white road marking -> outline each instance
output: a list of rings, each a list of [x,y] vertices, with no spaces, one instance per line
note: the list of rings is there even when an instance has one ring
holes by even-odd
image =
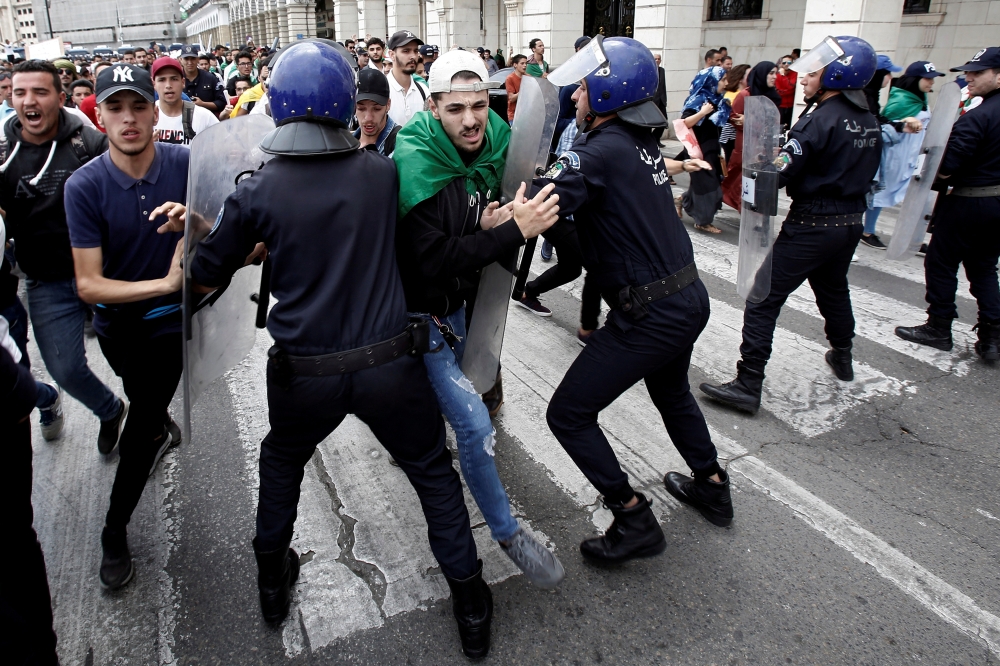
[[[989,512],[982,509],[977,508],[976,511],[980,514],[989,519],[996,521],[1000,521],[1000,519]]]
[[[944,371],[963,376],[968,373],[970,361],[959,357],[958,352],[946,352],[903,340],[894,334],[895,327],[901,325],[915,325],[925,320],[926,316],[923,310],[863,288],[851,286],[850,295],[855,315],[857,335]],[[700,234],[692,234],[696,262],[700,270],[733,284],[734,294],[739,250],[737,246],[721,241],[707,238]],[[822,320],[816,302],[814,293],[807,282],[790,295],[786,303],[791,308]],[[976,336],[969,331],[956,327],[954,334],[957,350],[967,347],[971,350]]]
[[[100,537],[118,461],[117,453],[102,457],[96,448],[99,420],[86,408],[66,393],[62,394],[65,428],[60,439],[48,443],[41,437],[37,411],[32,414],[34,524],[45,556],[61,664],[84,664],[90,656],[91,663],[99,664],[125,662],[175,664],[173,653],[177,594],[165,566],[180,537],[181,521],[178,515],[181,508],[175,491],[176,464],[171,453],[165,455],[146,487],[130,522],[128,542],[136,567],[134,580],[121,593],[109,594],[102,591],[97,577],[102,555]],[[90,369],[118,395],[124,395],[120,382],[106,362],[96,340],[86,341]],[[34,376],[40,380],[52,383],[33,341],[28,345]]]
[[[880,575],[965,634],[1000,655],[1000,618],[978,606],[973,600],[790,479],[772,469],[733,440],[709,428],[721,458],[730,460],[729,469],[747,479],[769,496],[790,508],[794,513],[860,561],[871,565]],[[505,392],[513,397],[501,412],[503,429],[515,437],[530,456],[547,466],[550,476],[574,498],[578,505],[587,506],[596,495],[596,489],[578,478],[580,472],[550,434],[547,441],[538,428],[531,430],[517,414],[525,403],[535,403],[529,414],[543,416],[545,403],[580,350],[570,334],[514,307],[509,314],[503,361],[505,374],[520,381],[505,381]],[[666,494],[659,480],[667,470],[686,470],[661,423],[656,422],[657,412],[641,381],[600,414],[600,422],[635,487],[659,498]],[[646,461],[648,468],[633,471],[630,459]],[[626,438],[620,437],[622,424],[632,425]],[[595,523],[600,529],[607,526],[601,524],[595,515]],[[660,508],[660,520],[669,511]],[[678,506],[670,497],[669,509]]]

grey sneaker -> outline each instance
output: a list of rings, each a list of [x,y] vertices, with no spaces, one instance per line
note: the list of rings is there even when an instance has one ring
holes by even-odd
[[[180,444],[180,439],[174,439],[174,438],[169,427],[164,427],[164,433],[163,440],[154,458],[149,474],[151,476],[154,472],[157,465],[167,450]]]
[[[59,437],[64,427],[64,418],[61,403],[61,390],[57,396],[56,400],[48,407],[39,409],[41,434],[46,441],[51,441]]]
[[[525,531],[521,526],[505,546],[504,542],[499,543],[500,547],[533,584],[543,589],[552,589],[558,586],[565,576],[565,572],[563,566],[556,556]]]

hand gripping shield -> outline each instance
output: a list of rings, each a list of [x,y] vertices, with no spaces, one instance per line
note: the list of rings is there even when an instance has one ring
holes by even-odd
[[[523,77],[505,162],[501,204],[514,199],[521,182],[528,184],[544,170],[559,111],[558,90],[544,78]],[[493,387],[496,380],[512,285],[517,267],[518,252],[483,268],[461,368],[479,393],[484,393]]]
[[[779,112],[771,100],[763,96],[750,96],[745,99],[742,177],[742,198],[737,285],[739,295],[751,303],[759,303],[769,295],[771,284],[771,251],[775,237],[773,218],[777,213],[779,182],[777,169],[773,163],[781,148],[781,124]]]
[[[258,306],[252,299],[261,283],[261,267],[252,265],[237,271],[228,286],[206,295],[193,293],[189,259],[201,240],[208,235],[221,216],[224,200],[236,189],[236,182],[258,168],[271,157],[260,150],[258,144],[264,136],[274,129],[273,121],[266,115],[245,115],[213,126],[199,133],[192,141],[189,169],[183,301],[185,343],[183,353],[183,392],[186,441],[191,441],[191,410],[194,403],[207,386],[245,358],[253,346],[256,337],[255,322]]]
[[[913,176],[908,185],[893,235],[887,250],[887,257],[891,260],[902,260],[912,256],[922,241],[936,201],[936,194],[931,189],[945,151],[952,127],[959,114],[961,91],[957,83],[951,82],[941,87],[931,118],[925,131]]]

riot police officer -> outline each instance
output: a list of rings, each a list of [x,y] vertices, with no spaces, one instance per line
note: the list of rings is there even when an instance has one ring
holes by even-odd
[[[933,233],[925,258],[926,293],[928,320],[925,324],[913,327],[896,327],[896,334],[901,338],[947,351],[952,349],[952,320],[958,317],[955,301],[959,263],[965,265],[972,295],[976,298],[979,310],[975,350],[984,360],[993,361],[1000,359],[1000,288],[997,277],[998,258],[1000,254],[1000,46],[980,50],[968,63],[950,70],[965,72],[970,96],[982,97],[982,102],[957,119],[952,129],[938,173],[937,189],[941,190],[932,219]]]
[[[582,83],[574,95],[581,132],[570,151],[564,152],[544,175],[533,182],[537,188],[554,182],[560,201],[560,215],[574,215],[586,267],[612,309],[604,326],[593,333],[553,395],[546,415],[550,428],[575,463],[601,493],[615,520],[603,536],[584,541],[579,548],[586,558],[601,562],[615,562],[662,553],[667,543],[646,496],[634,490],[598,423],[598,414],[633,385],[643,379],[671,438],[693,473],[691,477],[671,471],[665,478],[666,487],[678,500],[690,504],[716,525],[727,526],[733,518],[728,475],[721,467],[703,415],[690,391],[687,374],[694,344],[709,319],[709,298],[695,267],[691,242],[673,207],[669,176],[711,167],[698,159],[679,162],[663,158],[650,128],[666,126],[666,120],[653,101],[657,86],[657,71],[653,55],[639,42],[623,37],[597,38],[552,75],[553,84]]]
[[[290,589],[298,574],[298,557],[290,546],[304,466],[322,441],[351,413],[364,421],[406,474],[420,498],[428,526],[430,546],[450,586],[464,650],[483,656],[488,652],[492,604],[473,537],[459,479],[445,445],[445,426],[423,363],[415,353],[426,349],[426,328],[408,326],[403,288],[395,260],[397,180],[393,162],[373,151],[361,151],[348,126],[355,107],[355,78],[345,58],[327,44],[305,41],[286,48],[271,75],[269,94],[275,129],[261,141],[261,149],[276,156],[250,178],[244,179],[226,200],[214,229],[198,246],[190,271],[196,284],[211,287],[226,284],[259,242],[266,244],[273,264],[270,287],[277,300],[266,325],[276,344],[269,351],[267,382],[270,431],[261,444],[257,533],[253,545],[258,566],[261,608],[267,622],[280,622],[288,613]],[[361,173],[367,185],[364,191],[349,186]]]
[[[700,389],[716,401],[755,415],[760,406],[764,369],[771,354],[773,335],[780,310],[789,295],[808,279],[825,322],[826,335],[832,347],[825,358],[840,381],[853,381],[852,344],[855,328],[847,277],[851,260],[862,234],[866,201],[880,164],[881,146],[880,125],[869,110],[863,89],[875,72],[877,57],[868,42],[856,37],[828,38],[793,65],[800,77],[808,104],[816,104],[812,112],[798,119],[775,162],[780,182],[793,202],[772,249],[771,285],[769,295],[759,303],[747,302],[736,379],[723,385],[701,384]]]

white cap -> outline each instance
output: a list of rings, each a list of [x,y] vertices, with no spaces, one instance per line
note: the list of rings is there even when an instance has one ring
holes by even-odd
[[[484,61],[476,55],[468,51],[457,49],[443,54],[435,60],[430,75],[428,85],[430,93],[446,93],[456,91],[476,91],[501,87],[501,81],[489,81],[489,76]],[[452,85],[451,80],[458,72],[470,71],[480,78],[480,82],[470,83],[460,83]]]

